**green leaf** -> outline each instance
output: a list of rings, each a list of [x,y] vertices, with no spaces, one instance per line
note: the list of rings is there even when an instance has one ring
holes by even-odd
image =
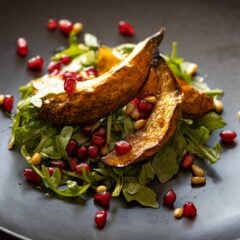
[[[135,46],[135,44],[127,43],[126,44],[122,44],[114,48],[113,51],[117,51],[119,53],[123,55],[129,55],[133,50]]]
[[[144,185],[149,182],[152,181],[155,175],[155,173],[150,161],[146,162],[148,163],[143,164],[141,169],[140,174],[138,178],[139,182]]]
[[[95,52],[93,51],[89,51],[79,56],[79,60],[82,65],[85,66],[92,66],[96,65],[97,58]]]

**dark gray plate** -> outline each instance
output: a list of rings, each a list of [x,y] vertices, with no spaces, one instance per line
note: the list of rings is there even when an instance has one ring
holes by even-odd
[[[52,50],[60,45],[66,45],[66,40],[60,33],[47,31],[45,24],[49,18],[68,18],[74,21],[83,21],[86,31],[96,34],[101,41],[111,46],[128,41],[136,42],[153,33],[163,26],[167,27],[167,32],[161,48],[162,51],[170,51],[171,42],[175,40],[179,42],[180,48],[180,55],[199,64],[201,73],[207,73],[210,86],[223,88],[226,93],[223,99],[225,107],[223,115],[228,124],[227,128],[239,131],[239,122],[237,118],[237,112],[240,108],[240,99],[239,95],[240,87],[240,32],[239,27],[240,5],[239,0],[219,1],[123,1],[82,1],[78,0],[32,1],[7,1],[1,0],[0,29],[0,93],[13,94],[17,103],[18,97],[17,88],[31,79],[33,75],[26,70],[26,59],[19,58],[15,53],[15,42],[18,37],[23,36],[29,40],[30,51],[28,57],[38,54],[47,59],[52,55]],[[111,239],[118,240],[127,239],[131,240],[156,239],[236,239],[240,237],[240,206],[239,178],[240,166],[239,158],[240,152],[238,144],[232,147],[225,147],[221,159],[216,165],[207,167],[207,183],[205,187],[199,188],[192,188],[190,184],[190,174],[182,173],[169,183],[163,186],[157,186],[160,201],[164,192],[171,187],[177,192],[178,198],[175,205],[180,206],[187,200],[194,201],[198,209],[198,215],[194,222],[186,219],[176,220],[172,217],[172,210],[164,207],[157,209],[143,208],[133,204],[129,205],[120,200],[113,200],[109,212],[109,221],[104,230],[100,231],[95,228],[93,224],[94,215],[98,208],[90,201],[83,203],[65,201],[58,199],[47,199],[42,192],[32,189],[22,178],[22,174],[25,164],[18,152],[7,150],[11,121],[0,112],[0,226],[7,234],[0,235],[2,239],[7,239],[6,235],[13,235],[10,231],[14,232],[28,238],[39,240],[53,239]],[[126,20],[132,23],[136,28],[136,36],[132,38],[125,38],[118,35],[117,28],[118,20]],[[218,140],[217,132],[212,140]]]

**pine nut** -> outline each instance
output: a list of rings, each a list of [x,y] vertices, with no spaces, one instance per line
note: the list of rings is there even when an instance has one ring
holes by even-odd
[[[126,105],[125,112],[128,116],[129,115],[132,113],[135,108],[135,106],[131,103],[129,103]]]
[[[176,218],[180,218],[178,219],[182,218],[183,214],[183,209],[181,208],[178,208],[174,209],[174,217]]]
[[[107,144],[105,146],[101,148],[101,155],[105,156],[105,154],[106,156],[109,151]]]
[[[239,110],[237,114],[238,118],[239,120],[240,118],[240,112]]]
[[[33,154],[31,158],[31,160],[30,160],[33,165],[37,165],[40,164],[42,156],[41,158],[41,154],[36,152],[36,153]]]
[[[155,96],[147,96],[149,97],[145,97],[144,100],[150,103],[156,103],[157,99]]]
[[[0,97],[0,106],[3,105],[4,101],[4,97],[5,99],[4,95],[1,94]]]
[[[222,102],[223,101],[217,100],[219,99],[214,99],[214,108],[217,113],[221,113],[223,110],[224,106]]]
[[[136,120],[139,119],[140,115],[139,111],[135,108],[132,112],[131,115],[132,118]]]
[[[106,192],[107,191],[107,187],[104,185],[99,185],[96,189],[96,193]]]
[[[197,177],[192,177],[191,182],[193,185],[198,185],[207,183],[206,182],[206,178],[204,177],[199,177],[195,176]]]
[[[73,31],[77,34],[79,34],[83,29],[83,24],[79,22],[78,22],[74,24],[73,27]]]
[[[204,171],[202,168],[194,164],[190,167],[192,167],[192,170],[194,174],[198,177],[204,177],[205,172]]]
[[[138,120],[134,123],[134,129],[137,130],[141,129],[142,128],[146,125],[146,120],[142,119]]]

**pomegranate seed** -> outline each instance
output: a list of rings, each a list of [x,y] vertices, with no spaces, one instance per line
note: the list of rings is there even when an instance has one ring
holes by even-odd
[[[138,105],[138,107],[137,105],[139,111],[142,118],[146,118],[149,117],[149,116],[152,112],[154,105],[154,104],[147,102],[143,100],[141,100]]]
[[[54,70],[58,70],[58,72],[61,68],[61,63],[56,61],[53,61],[49,63],[48,67],[48,71],[49,73],[53,73]]]
[[[186,202],[183,206],[183,216],[187,217],[188,218],[192,218],[196,217],[197,213],[197,210],[195,206],[192,202]]]
[[[59,74],[60,70],[61,69],[55,69],[51,72],[50,76],[55,76]]]
[[[75,92],[76,86],[76,81],[72,79],[68,79],[70,80],[65,80],[64,83],[64,90],[69,94],[73,94]]]
[[[76,167],[78,164],[78,162],[76,158],[71,158],[69,161],[69,165],[71,170],[74,171],[76,171]]]
[[[98,75],[98,73],[96,69],[92,67],[90,69],[89,67],[86,71],[85,69],[85,73],[89,76],[92,76],[97,77]]]
[[[90,126],[84,126],[82,129],[83,133],[87,135],[93,134],[92,133],[92,125],[88,125]]]
[[[74,157],[76,155],[78,148],[78,142],[74,139],[70,139],[67,145],[66,150],[67,153],[69,157]]]
[[[56,19],[49,19],[47,23],[47,28],[52,31],[57,29],[58,25],[58,24]]]
[[[77,151],[77,158],[82,161],[84,161],[87,157],[88,151],[87,147],[83,146],[80,146]]]
[[[91,144],[97,146],[99,148],[103,147],[105,144],[105,139],[104,138],[100,136],[95,135],[93,136],[92,136],[91,140]]]
[[[59,28],[61,32],[67,35],[69,35],[72,30],[73,26],[72,22],[68,21],[70,20],[63,19],[61,20],[59,20]]]
[[[62,64],[67,65],[72,61],[72,58],[66,55],[62,56],[60,60]]]
[[[123,155],[129,152],[130,150],[131,152],[132,146],[126,141],[122,141],[124,140],[117,142],[115,145],[115,150],[118,156],[119,155]]]
[[[131,102],[134,106],[134,107],[138,107],[138,105],[140,102],[140,98],[136,97],[132,99]]]
[[[18,38],[17,43],[17,53],[21,56],[26,56],[28,52],[28,47],[27,40],[24,38]]]
[[[65,80],[69,80],[72,79],[78,81],[82,81],[83,79],[79,72],[75,72],[65,71],[62,75],[61,73],[61,77]]]
[[[125,36],[133,36],[135,32],[134,27],[129,23],[124,21],[120,21],[118,25],[118,29],[120,33],[121,34]]]
[[[112,196],[109,192],[105,191],[106,192],[101,192],[96,194],[94,197],[94,202],[99,205],[103,207],[105,207],[109,206],[109,203],[112,197]]]
[[[23,175],[27,181],[35,183],[38,183],[40,181],[40,177],[33,169],[27,168],[25,169],[24,170]]]
[[[58,161],[55,160],[53,161],[51,161],[51,165],[54,167],[61,169],[64,169],[65,167],[65,163],[61,160],[56,160]]]
[[[54,167],[50,167],[49,166],[48,171],[50,175],[51,177],[55,169]]]
[[[104,128],[100,128],[94,132],[93,135],[94,136],[99,136],[104,138],[106,135],[106,129]]]
[[[14,99],[14,97],[10,95],[6,95],[4,96],[3,105],[4,109],[8,112],[12,112],[11,111],[13,107]]]
[[[166,205],[172,205],[176,200],[176,194],[173,190],[169,190],[165,195],[163,198],[163,203]]]
[[[190,169],[192,165],[195,158],[195,155],[191,153],[187,152],[188,153],[185,153],[182,159],[181,166],[184,170],[186,170]]]
[[[29,58],[27,65],[28,63],[28,69],[31,70],[35,70],[33,71],[38,70],[42,70],[44,62],[44,60],[39,56],[35,56],[37,57],[34,57],[30,59]]]
[[[90,172],[90,166],[86,163],[81,163],[77,165],[76,165],[75,169],[77,173],[81,176],[83,174],[82,170],[83,171],[84,168],[87,173]]]
[[[97,158],[99,154],[99,151],[97,147],[95,146],[90,145],[88,148],[88,156],[91,158]]]
[[[220,132],[220,136],[222,141],[228,143],[233,143],[235,140],[237,136],[237,133],[234,131],[228,130],[224,130]]]
[[[97,212],[95,216],[95,223],[97,227],[97,228],[101,229],[105,226],[107,218],[107,211],[105,210],[101,210]]]

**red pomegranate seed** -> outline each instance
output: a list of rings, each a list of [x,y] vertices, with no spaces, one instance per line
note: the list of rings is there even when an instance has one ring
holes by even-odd
[[[39,56],[38,56],[31,58],[30,60],[29,58],[27,65],[28,63],[28,69],[31,70],[35,71],[36,70],[42,70],[44,64],[44,60]]]
[[[74,157],[76,155],[78,148],[78,142],[74,139],[70,139],[67,145],[66,150],[67,153],[69,157]]]
[[[27,168],[25,169],[24,170],[23,175],[27,181],[34,183],[38,183],[40,181],[40,177],[33,169]]]
[[[17,43],[17,53],[21,56],[26,56],[28,52],[28,47],[27,40],[24,38],[18,38]]]
[[[132,146],[126,141],[122,141],[124,140],[117,142],[115,145],[115,150],[118,156],[119,155],[123,155],[129,152],[130,150],[131,152]]]
[[[154,105],[154,104],[147,102],[143,100],[141,100],[138,105],[138,107],[137,105],[139,111],[142,118],[146,118],[149,117],[149,116],[152,112]]]
[[[64,90],[69,94],[73,94],[75,92],[76,86],[76,81],[72,79],[68,79],[70,80],[65,80],[64,83]]]
[[[86,163],[81,163],[77,165],[76,165],[75,169],[77,173],[81,176],[83,174],[83,170],[84,168],[87,173],[90,172],[90,166]]]
[[[74,171],[76,171],[76,166],[79,164],[76,158],[71,158],[69,161],[69,165],[71,170]]]
[[[90,68],[89,67],[86,71],[85,69],[85,73],[89,76],[92,76],[97,77],[98,75],[98,74],[97,70],[93,67]]]
[[[235,142],[236,136],[237,138],[237,133],[234,131],[228,130],[224,130],[220,132],[220,136],[222,141],[227,143],[231,143]]]
[[[60,60],[62,64],[67,65],[72,61],[72,58],[66,55],[62,56]]]
[[[105,226],[107,219],[107,211],[105,210],[101,210],[97,212],[95,216],[95,223],[97,227],[97,228],[101,229]]]
[[[51,165],[54,167],[61,169],[64,169],[65,167],[65,163],[61,160],[56,160],[58,161],[54,160],[52,162],[51,160]]]
[[[65,71],[65,72],[61,74],[61,77],[65,80],[70,80],[70,79],[78,81],[83,81],[83,79],[79,72],[75,72]]]
[[[57,20],[55,19],[49,19],[47,23],[47,28],[51,31],[56,30],[58,26]]]
[[[14,98],[13,96],[9,95],[5,95],[4,97],[3,106],[4,108],[7,112],[11,112],[12,108],[13,108]]]
[[[92,136],[91,140],[91,144],[97,146],[99,148],[103,147],[105,144],[105,139],[104,138],[100,136],[95,135],[93,136]]]
[[[54,172],[55,168],[54,167],[50,167],[49,166],[48,171],[50,175],[51,177]]]
[[[100,128],[96,130],[93,134],[93,136],[99,136],[105,138],[106,134],[106,129],[104,128]]]
[[[172,205],[176,200],[176,194],[173,190],[169,190],[165,195],[163,198],[163,203],[166,205]]]
[[[140,102],[140,98],[136,97],[132,99],[131,102],[134,106],[134,107],[138,107],[138,105]]]
[[[195,206],[192,202],[186,202],[183,206],[183,216],[187,217],[188,218],[192,218],[196,217],[197,213],[197,210]]]
[[[88,148],[88,156],[91,158],[97,158],[99,154],[99,151],[97,147],[95,146],[90,145]]]
[[[72,22],[68,21],[70,20],[63,19],[61,20],[59,20],[58,25],[59,23],[59,28],[61,32],[67,35],[69,35],[72,30],[73,26]]]
[[[184,170],[186,170],[190,169],[192,165],[195,158],[195,155],[191,153],[187,152],[188,153],[185,153],[182,159],[181,166]]]
[[[77,158],[81,161],[83,161],[87,158],[88,150],[86,146],[80,146],[77,151]]]
[[[48,68],[48,72],[51,73],[52,73],[56,70],[58,70],[58,73],[61,68],[61,63],[56,61],[53,61],[49,63]]]
[[[106,192],[97,193],[94,197],[94,202],[99,205],[103,207],[105,207],[109,206],[109,203],[112,197],[112,196],[109,192],[105,191]]]
[[[121,34],[125,36],[133,36],[135,32],[134,27],[129,23],[124,21],[120,21],[118,25],[118,29],[120,33]]]

